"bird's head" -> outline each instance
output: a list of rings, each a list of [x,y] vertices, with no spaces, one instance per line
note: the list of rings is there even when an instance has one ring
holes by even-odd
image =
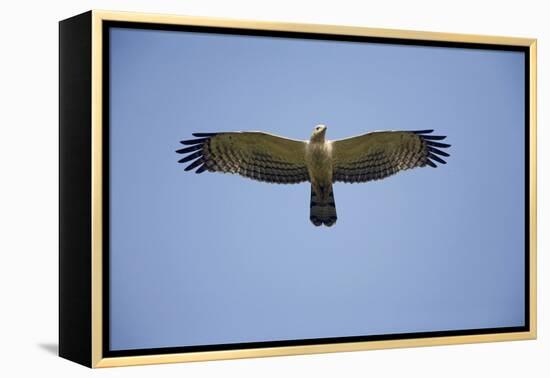
[[[311,138],[311,141],[324,141],[327,127],[321,123],[314,128]]]

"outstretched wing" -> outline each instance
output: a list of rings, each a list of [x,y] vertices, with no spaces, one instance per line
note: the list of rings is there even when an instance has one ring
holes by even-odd
[[[175,151],[179,154],[189,154],[178,161],[184,163],[193,160],[184,170],[188,171],[197,168],[196,173],[201,173],[206,170],[213,172],[234,173],[256,180],[273,183],[283,183],[287,184],[308,181],[309,176],[305,161],[305,150],[306,142],[289,139],[261,132],[223,132],[219,133],[194,133],[195,139],[181,141],[182,144],[191,146]]]
[[[428,165],[432,167],[437,167],[436,163],[447,164],[440,156],[446,157],[450,155],[439,148],[450,148],[450,144],[436,142],[447,137],[430,135],[434,130],[420,130],[418,131],[393,131],[373,132],[358,136],[332,142],[333,166],[333,180],[352,183],[382,179],[404,170]]]

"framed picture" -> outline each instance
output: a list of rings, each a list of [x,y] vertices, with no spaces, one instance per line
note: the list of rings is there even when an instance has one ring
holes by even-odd
[[[528,339],[536,338],[536,41],[532,39],[375,29],[358,27],[276,23],[144,14],[92,11],[60,22],[60,356],[90,367],[98,367]]]

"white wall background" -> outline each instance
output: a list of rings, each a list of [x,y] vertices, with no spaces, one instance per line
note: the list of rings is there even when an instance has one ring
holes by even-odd
[[[7,377],[48,375],[74,377],[95,375],[103,377],[122,376],[135,377],[158,376],[189,377],[220,376],[250,377],[261,376],[411,376],[415,377],[514,376],[544,377],[550,375],[550,333],[547,302],[549,262],[545,254],[550,241],[548,237],[550,206],[545,192],[549,189],[549,174],[545,164],[549,158],[548,145],[550,137],[547,126],[550,84],[547,68],[550,64],[548,12],[544,1],[488,1],[472,0],[450,1],[409,0],[363,1],[236,0],[78,1],[64,2],[16,1],[3,3],[0,39],[1,52],[0,89],[1,98],[0,119],[0,375]],[[539,71],[539,212],[539,340],[529,341],[300,356],[123,368],[92,371],[56,357],[57,340],[58,150],[58,74],[58,21],[92,8],[310,23],[321,23],[465,33],[536,37],[539,41],[538,67]]]

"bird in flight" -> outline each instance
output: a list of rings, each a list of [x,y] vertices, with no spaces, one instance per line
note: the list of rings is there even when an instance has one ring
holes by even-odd
[[[187,154],[178,163],[192,162],[185,168],[186,172],[196,168],[196,174],[206,171],[238,174],[245,177],[264,182],[283,184],[311,183],[310,220],[315,226],[333,226],[337,218],[333,188],[334,182],[356,183],[382,179],[407,169],[429,166],[435,168],[437,163],[446,164],[442,158],[450,155],[440,148],[449,148],[449,144],[437,142],[447,137],[432,135],[433,130],[399,131],[377,131],[344,139],[331,141],[325,139],[327,127],[323,125],[317,125],[308,141],[295,140],[257,131],[205,133],[193,133],[194,139],[180,141],[186,147],[175,151],[180,154]]]

